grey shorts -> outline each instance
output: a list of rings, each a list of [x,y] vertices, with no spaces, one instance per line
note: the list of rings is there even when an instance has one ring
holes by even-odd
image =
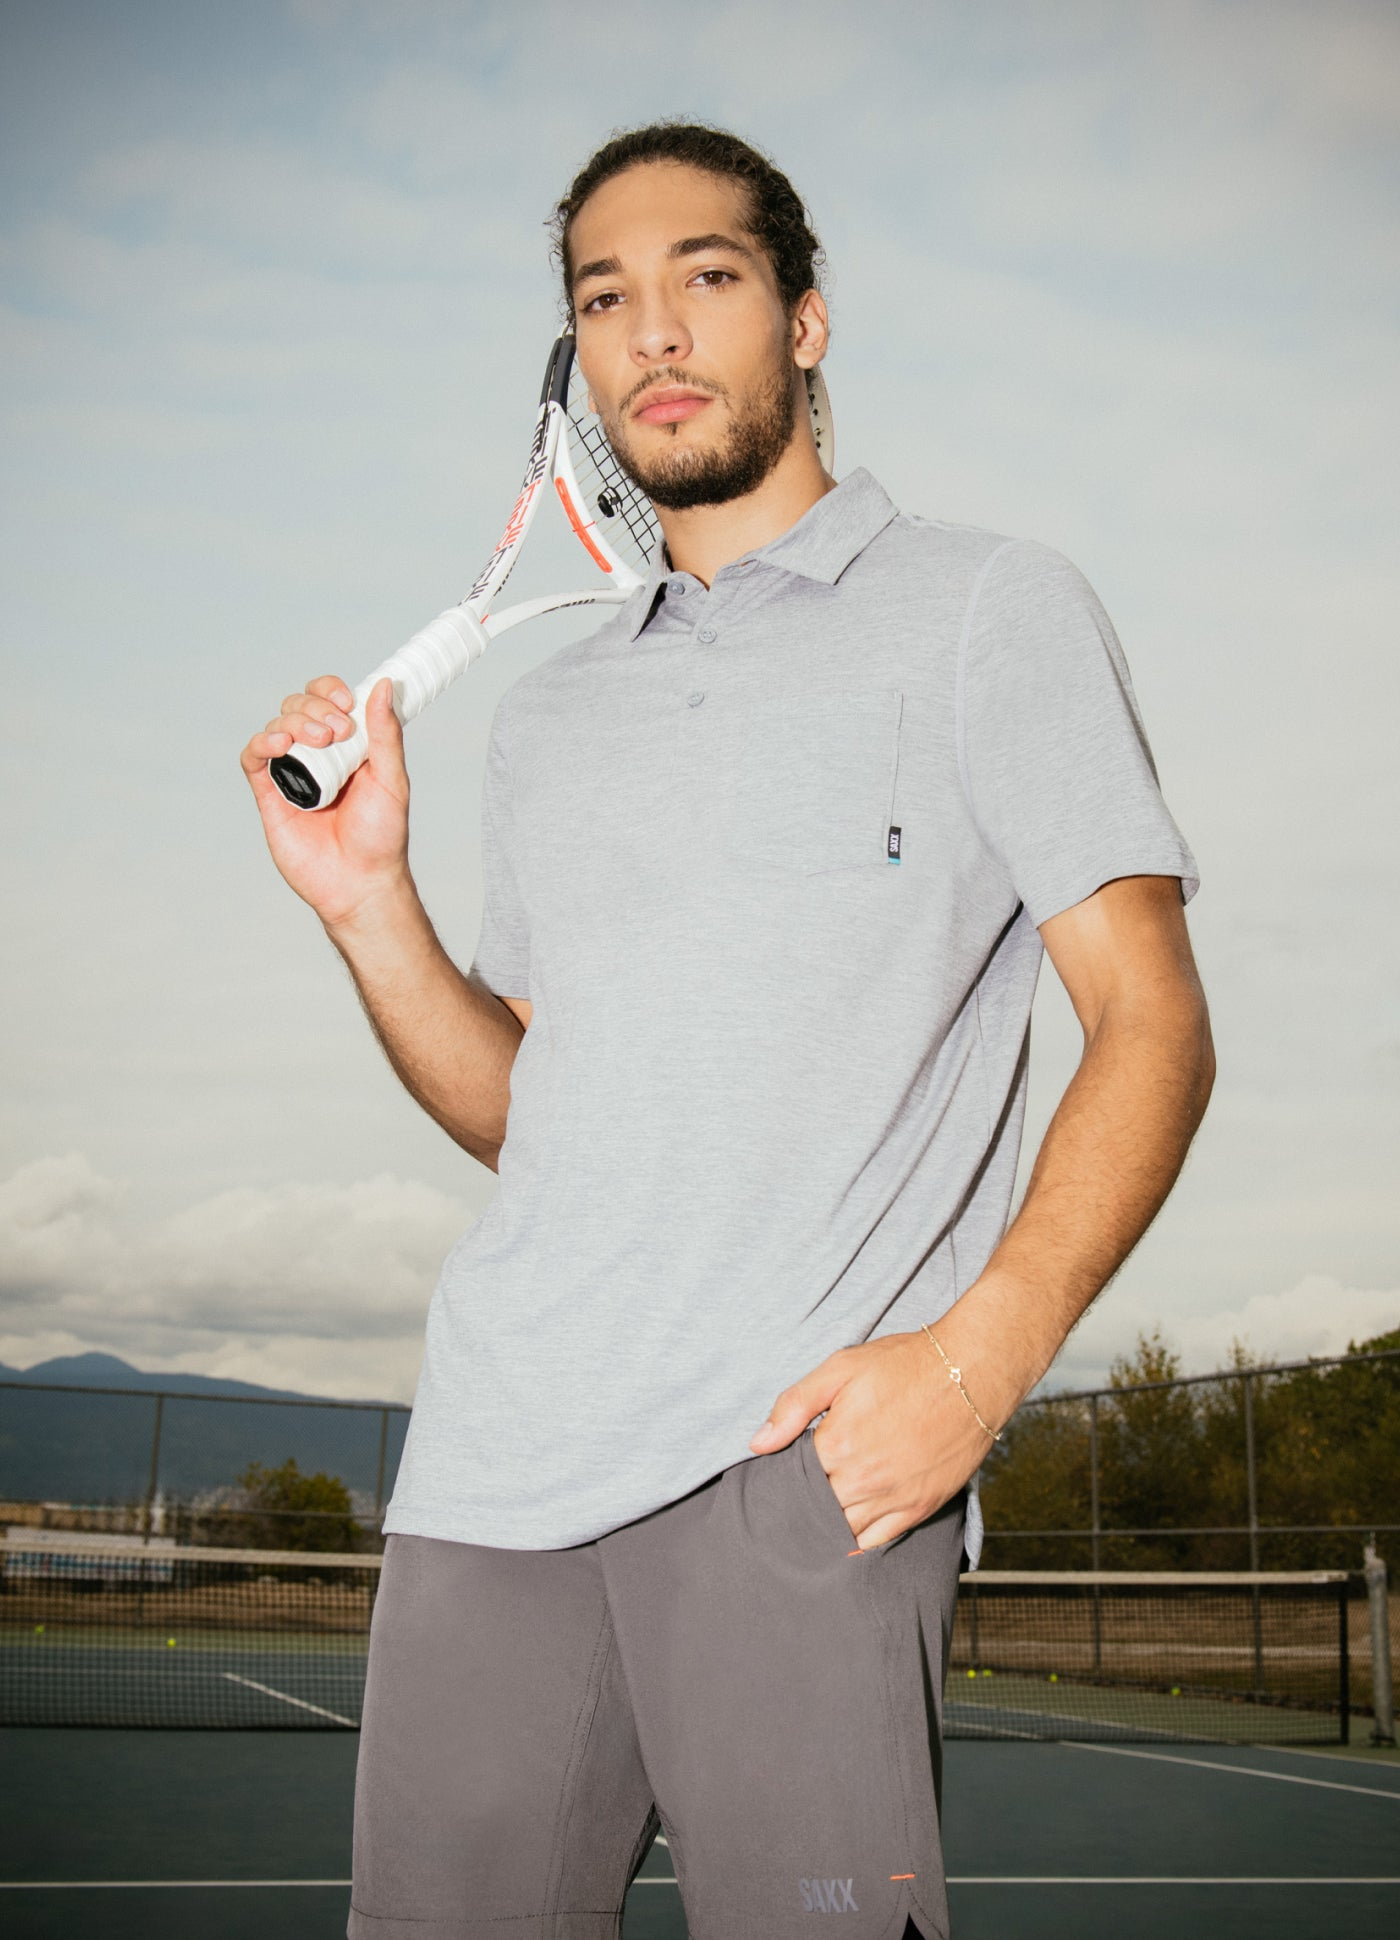
[[[558,1550],[514,1550],[390,1535],[373,1621],[355,1803],[351,1940],[617,1940],[626,1891],[661,1826],[693,1940],[777,1940],[810,1933],[813,1914],[839,1914],[846,1940],[902,1940],[908,1919],[929,1940],[949,1930],[940,1835],[942,1689],[962,1551],[964,1496],[881,1548],[861,1553],[807,1430],[787,1448],[737,1463],[681,1499],[586,1544]]]

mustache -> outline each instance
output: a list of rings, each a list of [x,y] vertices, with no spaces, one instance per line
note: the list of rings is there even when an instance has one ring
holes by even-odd
[[[675,365],[669,365],[650,372],[635,385],[620,402],[617,409],[619,415],[629,413],[635,403],[647,390],[664,384],[681,385],[719,397],[728,397],[725,386],[711,380],[702,379]]]

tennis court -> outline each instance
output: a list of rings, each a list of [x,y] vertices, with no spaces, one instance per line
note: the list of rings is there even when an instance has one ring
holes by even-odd
[[[1287,1934],[1313,1940],[1352,1930],[1393,1930],[1400,1915],[1400,1764],[1392,1757],[1231,1747],[1157,1748],[951,1742],[947,1748],[946,1840],[956,1940],[1089,1940],[1128,1933],[1150,1940],[1194,1929],[1235,1940]],[[352,1733],[181,1732],[35,1728],[0,1731],[0,1925],[9,1940],[43,1940],[99,1933],[113,1940],[337,1940],[346,1925],[355,1737]],[[665,1845],[656,1843],[629,1895],[623,1940],[684,1940],[686,1928]]]
[[[1369,1609],[1353,1575],[1321,1571],[1265,1576],[987,1572],[964,1584],[946,1694],[946,1846],[957,1940],[1036,1940],[1045,1935],[1176,1935],[1198,1920],[1214,1935],[1332,1935],[1348,1926],[1400,1919],[1400,1760],[1370,1749]],[[17,1535],[6,1551],[0,1616],[0,1927],[16,1940],[38,1935],[259,1936],[343,1934],[348,1897],[351,1813],[365,1646],[380,1558],[128,1546]],[[628,1898],[624,1940],[681,1940],[686,1928],[664,1839],[656,1841]]]

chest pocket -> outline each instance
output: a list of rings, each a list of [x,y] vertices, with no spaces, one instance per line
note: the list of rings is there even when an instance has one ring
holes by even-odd
[[[708,710],[702,731],[707,842],[719,859],[743,866],[762,866],[805,874],[890,868],[886,845],[894,808],[903,696],[898,689],[863,687],[807,693],[785,701],[725,701]]]

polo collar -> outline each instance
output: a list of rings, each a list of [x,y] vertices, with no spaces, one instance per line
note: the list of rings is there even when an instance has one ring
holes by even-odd
[[[834,585],[850,564],[897,515],[897,508],[871,474],[860,466],[814,504],[795,524],[763,547],[741,556],[823,584]],[[672,572],[662,544],[652,558],[645,579],[624,607],[621,617],[630,640],[634,642],[652,616],[658,597]]]

